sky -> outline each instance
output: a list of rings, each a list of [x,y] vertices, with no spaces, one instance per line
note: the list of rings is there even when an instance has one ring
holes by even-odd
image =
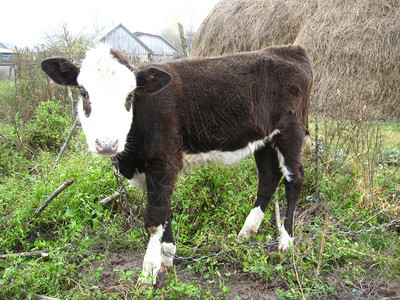
[[[10,43],[20,47],[32,47],[43,43],[46,34],[50,35],[58,31],[65,23],[72,34],[89,33],[95,32],[96,28],[103,28],[104,34],[121,23],[129,30],[133,32],[139,31],[154,34],[160,34],[166,28],[177,28],[177,22],[183,23],[184,27],[196,30],[214,6],[219,0],[68,0],[64,1],[50,0],[14,0],[3,3],[0,18],[0,42]]]

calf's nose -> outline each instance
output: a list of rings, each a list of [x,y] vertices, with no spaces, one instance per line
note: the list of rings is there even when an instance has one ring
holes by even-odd
[[[114,155],[117,151],[118,147],[118,140],[113,141],[111,140],[102,140],[96,139],[95,144],[96,142],[96,149],[98,153],[99,154],[103,155],[108,156]]]

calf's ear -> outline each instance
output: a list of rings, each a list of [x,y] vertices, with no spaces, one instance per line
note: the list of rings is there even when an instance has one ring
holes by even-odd
[[[164,71],[157,68],[151,67],[144,70],[139,71],[136,75],[136,79],[137,83],[136,91],[151,93],[154,93],[159,91],[165,87],[170,83],[171,79],[171,75]]]
[[[77,79],[79,72],[79,68],[75,66],[72,62],[64,58],[50,58],[42,61],[41,66],[43,70],[52,80],[61,85],[74,86],[78,86]]]

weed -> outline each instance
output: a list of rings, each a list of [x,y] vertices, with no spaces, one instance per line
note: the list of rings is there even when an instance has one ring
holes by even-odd
[[[0,151],[0,254],[37,251],[43,251],[43,255],[28,257],[10,257],[0,260],[0,298],[20,298],[37,294],[67,299],[118,299],[122,298],[143,299],[219,299],[234,297],[236,280],[263,291],[272,290],[279,298],[307,299],[344,298],[341,290],[352,287],[361,280],[387,279],[398,282],[399,259],[399,237],[395,227],[351,237],[339,233],[349,230],[366,229],[386,223],[399,215],[400,176],[398,170],[399,124],[370,124],[357,122],[324,120],[320,125],[320,145],[317,152],[320,156],[318,177],[314,158],[306,162],[304,188],[298,204],[296,238],[292,251],[287,253],[266,249],[261,246],[277,237],[272,204],[267,207],[264,221],[250,243],[259,242],[258,247],[235,239],[254,203],[257,192],[257,171],[252,157],[233,168],[209,166],[184,171],[179,178],[172,196],[173,230],[176,238],[178,255],[198,257],[224,250],[220,256],[191,264],[180,262],[168,273],[166,282],[144,290],[139,289],[135,284],[140,269],[114,267],[108,271],[104,265],[93,267],[93,261],[103,261],[105,253],[144,253],[146,246],[138,229],[127,220],[127,213],[118,199],[104,208],[97,203],[117,189],[110,162],[96,157],[84,151],[86,147],[82,133],[78,131],[55,171],[49,171],[55,159],[55,144],[62,142],[62,128],[56,141],[51,141],[48,147],[33,147],[28,145],[44,145],[53,138],[46,127],[36,131],[43,134],[33,144],[27,143],[28,133],[49,117],[61,127],[69,128],[58,117],[50,112],[59,104],[45,102],[37,111],[38,118],[26,123],[16,120],[14,125],[2,119]],[[34,216],[33,212],[58,186],[71,177],[76,181],[50,203],[40,216]],[[131,203],[137,210],[139,220],[143,218],[145,195],[132,188],[128,188]],[[286,198],[281,184],[272,200]],[[319,201],[308,201],[307,196],[315,194],[316,185],[319,189]],[[115,282],[105,283],[104,276],[111,273],[118,276]],[[5,86],[0,85],[0,94]]]

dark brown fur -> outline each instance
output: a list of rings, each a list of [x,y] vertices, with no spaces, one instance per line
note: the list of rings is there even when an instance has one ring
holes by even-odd
[[[174,243],[171,226],[170,207],[170,197],[177,177],[184,164],[183,155],[205,153],[215,150],[222,152],[233,151],[244,148],[251,142],[263,140],[276,130],[280,132],[254,153],[259,176],[259,185],[255,207],[259,206],[264,212],[282,176],[282,172],[278,158],[278,153],[282,154],[285,161],[284,165],[292,174],[284,180],[288,204],[285,223],[285,229],[292,237],[294,233],[294,222],[293,215],[303,180],[302,153],[309,148],[308,111],[312,81],[312,68],[304,50],[300,46],[273,47],[258,51],[205,59],[182,60],[134,68],[117,51],[110,51],[114,58],[127,67],[135,72],[137,84],[132,105],[133,119],[124,152],[116,156],[121,172],[125,177],[130,178],[139,173],[145,173],[148,199],[145,217],[145,225],[148,230],[163,224],[165,231],[162,238],[163,242]],[[76,85],[76,75],[79,70],[64,60],[50,60],[42,62],[43,69],[60,84]],[[67,69],[72,70],[72,74],[65,74]],[[65,67],[60,70],[60,64]]]
[[[122,173],[128,178],[132,178],[134,172],[146,172],[148,197],[148,206],[146,210],[146,227],[162,224],[169,219],[170,196],[177,176],[182,167],[182,156],[183,152],[192,154],[214,150],[225,151],[233,151],[244,147],[250,142],[263,139],[276,129],[280,130],[281,134],[277,135],[272,142],[255,153],[260,179],[260,184],[256,206],[260,205],[264,211],[282,175],[280,171],[275,147],[279,149],[285,157],[286,164],[293,174],[291,183],[285,180],[290,208],[285,222],[287,231],[293,236],[293,210],[300,191],[303,178],[300,156],[302,151],[303,141],[308,134],[308,107],[312,81],[312,69],[304,50],[296,46],[269,48],[255,52],[243,53],[216,58],[193,60],[183,60],[147,66],[137,69],[138,78],[152,68],[160,69],[171,76],[171,82],[159,91],[154,93],[138,90],[135,96],[133,121],[126,152],[119,157]],[[170,228],[162,240],[169,242],[173,241]]]

